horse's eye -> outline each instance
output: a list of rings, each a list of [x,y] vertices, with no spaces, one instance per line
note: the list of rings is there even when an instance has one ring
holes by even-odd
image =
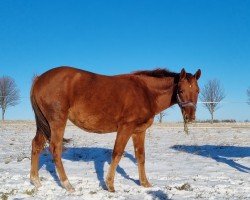
[[[183,92],[183,90],[180,90],[179,93],[182,94]]]

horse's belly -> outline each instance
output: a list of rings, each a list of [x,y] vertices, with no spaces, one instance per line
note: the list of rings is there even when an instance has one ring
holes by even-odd
[[[110,119],[106,119],[101,116],[96,115],[92,115],[82,116],[83,115],[77,116],[73,114],[70,114],[69,117],[70,121],[80,128],[84,130],[89,132],[102,133],[106,133],[113,132],[117,131],[117,123]]]

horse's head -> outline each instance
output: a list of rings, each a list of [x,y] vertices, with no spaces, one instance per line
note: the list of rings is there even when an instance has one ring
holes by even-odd
[[[201,75],[201,71],[200,69],[193,75],[185,72],[185,69],[182,69],[180,75],[178,84],[177,89],[177,97],[176,95],[178,105],[180,106],[182,113],[185,122],[191,122],[195,120],[195,116],[197,100],[198,100],[199,89],[198,82],[197,82]]]

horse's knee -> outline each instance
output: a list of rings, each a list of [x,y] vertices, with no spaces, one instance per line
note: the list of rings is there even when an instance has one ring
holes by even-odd
[[[145,159],[145,152],[143,148],[137,148],[136,151],[136,155],[138,160],[142,160]]]
[[[142,155],[138,155],[137,162],[140,164],[145,164],[145,157],[142,153]]]
[[[141,148],[136,148],[136,151],[138,155],[142,155],[145,154],[144,148],[143,148],[139,147]]]
[[[122,157],[123,153],[124,152],[113,152],[112,157],[113,160],[120,159]]]

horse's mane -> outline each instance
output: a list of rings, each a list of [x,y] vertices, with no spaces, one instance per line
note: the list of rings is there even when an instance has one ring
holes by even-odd
[[[172,72],[166,69],[157,68],[157,69],[152,70],[148,70],[138,71],[132,72],[132,74],[137,75],[145,75],[147,76],[160,78],[167,77],[175,77],[180,74],[173,72]]]
[[[176,81],[178,81],[180,73],[176,73],[171,71],[167,69],[157,68],[158,69],[150,70],[145,70],[132,72],[132,74],[137,75],[143,75],[151,77],[161,78],[168,77],[174,77]],[[190,73],[186,73],[187,80],[188,78],[189,80],[192,76],[192,74]]]

